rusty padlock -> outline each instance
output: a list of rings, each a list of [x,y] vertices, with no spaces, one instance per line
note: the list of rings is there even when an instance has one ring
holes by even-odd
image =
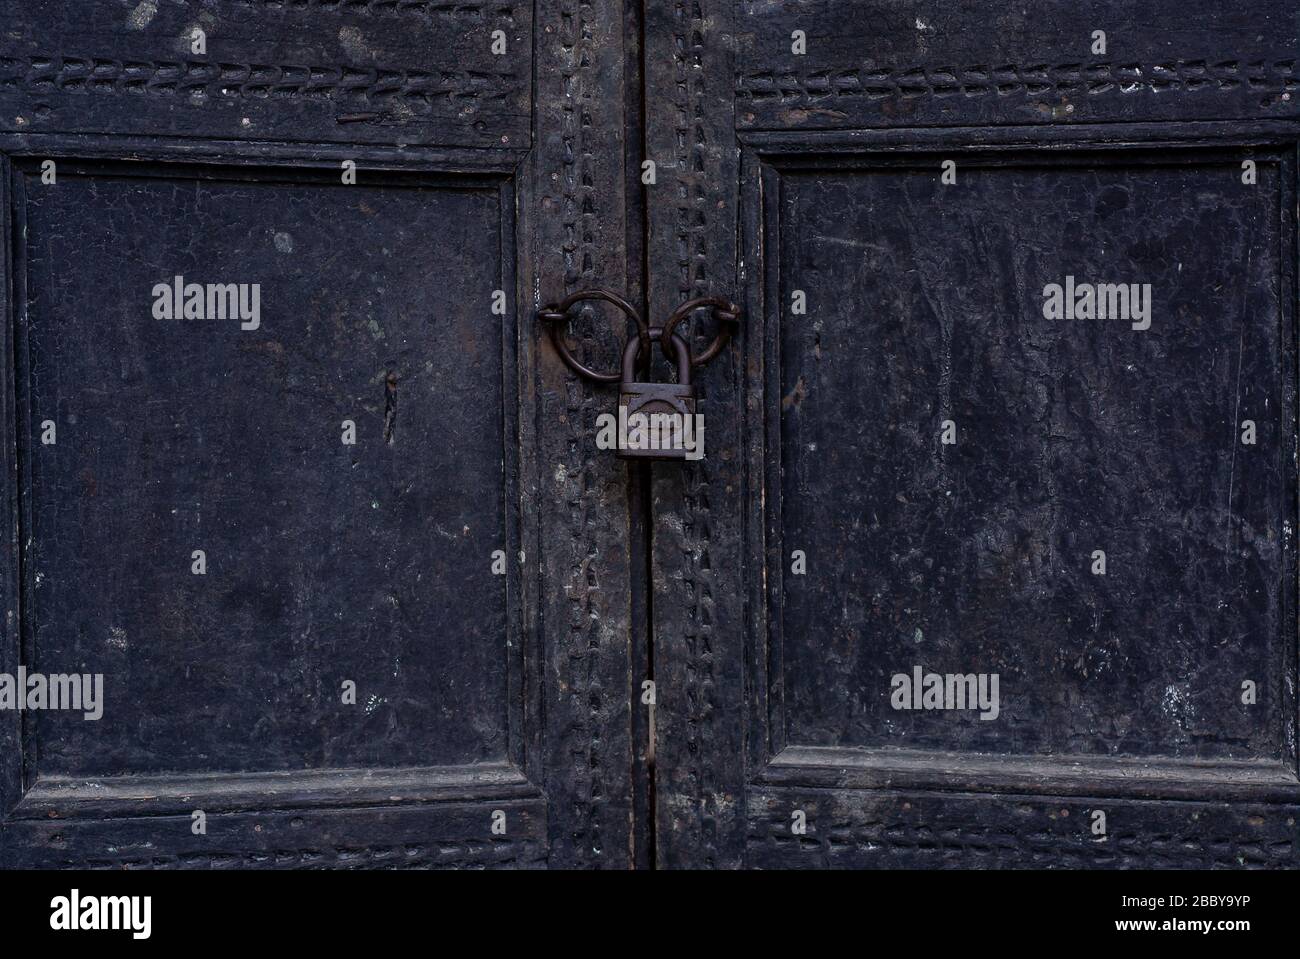
[[[640,356],[643,336],[630,337],[623,353],[618,416],[619,438],[617,456],[627,459],[682,460],[702,458],[703,453],[703,429],[696,415],[696,391],[691,382],[692,359],[689,346],[682,336],[673,333],[670,340],[677,368],[677,383],[664,383],[636,380],[636,365]],[[658,342],[663,351],[662,328],[650,328],[647,335],[652,343]]]
[[[696,412],[696,391],[691,379],[692,367],[705,365],[721,352],[740,325],[741,308],[721,296],[701,296],[685,302],[674,310],[663,327],[650,327],[633,306],[621,296],[605,289],[588,289],[573,293],[557,304],[539,308],[538,317],[549,326],[551,340],[558,355],[569,368],[588,381],[596,383],[620,382],[620,400],[616,425],[618,434],[613,444],[606,445],[603,425],[596,441],[603,449],[613,445],[620,458],[669,460],[678,462],[700,460],[704,454],[704,417]],[[570,309],[582,300],[601,300],[619,307],[637,326],[637,332],[626,342],[620,371],[602,372],[587,367],[575,357],[566,344],[561,330]],[[677,367],[677,383],[639,382],[636,369],[643,348],[652,353],[656,341],[667,357],[664,342],[669,342]],[[709,307],[720,327],[711,342],[699,356],[693,356],[688,341],[674,330],[698,309]]]

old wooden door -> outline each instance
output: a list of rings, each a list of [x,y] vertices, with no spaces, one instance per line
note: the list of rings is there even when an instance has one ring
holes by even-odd
[[[558,0],[447,3],[314,0],[3,0],[0,4],[0,205],[4,309],[5,615],[0,674],[102,675],[102,717],[52,709],[0,712],[0,863],[11,866],[628,866],[635,856],[633,802],[630,537],[626,477],[588,442],[588,422],[605,399],[538,354],[534,307],[584,285],[625,285],[624,16],[620,5]]]
[[[721,291],[747,308],[743,343],[699,373],[708,450],[702,465],[658,471],[654,482],[653,591],[658,861],[667,866],[1273,866],[1297,864],[1295,245],[1298,85],[1295,5],[1188,2],[951,3],[940,0],[687,0],[647,6],[647,153],[659,163],[648,206],[651,315],[662,316],[684,297]]]
[[[45,676],[43,701],[0,709],[0,866],[1271,866],[1297,863],[1295,524],[1296,13],[1278,0],[1236,8],[1203,0],[1034,4],[824,0],[465,0],[0,0],[0,274],[3,278],[4,621],[0,680]],[[742,333],[696,376],[708,439],[703,462],[629,466],[595,445],[595,423],[617,392],[572,375],[544,337],[538,308],[592,287],[614,290],[657,325],[685,299],[720,294],[744,306]],[[591,301],[571,312],[565,340],[584,362],[609,366],[624,338],[623,320]],[[103,677],[93,709],[50,709],[50,677]],[[694,316],[696,350],[715,330]]]

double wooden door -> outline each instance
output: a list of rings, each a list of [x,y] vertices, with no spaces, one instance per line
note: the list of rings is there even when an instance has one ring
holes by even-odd
[[[465,0],[0,0],[0,181],[5,499],[0,675],[102,677],[102,716],[44,705],[0,710],[0,864],[11,866],[301,867],[1296,866],[1296,300],[1297,16],[1282,2],[959,4],[925,0]],[[695,376],[707,447],[701,462],[630,464],[595,445],[597,417],[615,407],[618,388],[576,377],[548,342],[538,310],[595,287],[617,291],[655,326],[687,299],[718,294],[744,308],[739,335]],[[622,316],[586,300],[565,321],[564,341],[585,364],[612,369],[629,330]],[[716,331],[701,311],[687,333],[697,355]]]

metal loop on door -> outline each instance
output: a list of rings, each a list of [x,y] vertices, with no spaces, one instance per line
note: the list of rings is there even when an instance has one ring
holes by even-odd
[[[599,300],[613,304],[634,321],[638,328],[638,336],[642,344],[642,354],[648,357],[651,345],[650,331],[645,321],[628,301],[613,292],[599,288],[576,292],[555,305],[544,307],[539,311],[539,317],[550,324],[551,339],[558,353],[570,369],[589,380],[609,383],[621,381],[621,369],[610,373],[600,373],[584,365],[573,355],[564,341],[561,327],[570,309],[580,301]]]
[[[671,340],[676,327],[696,310],[705,307],[712,307],[712,314],[720,326],[713,341],[699,356],[692,359],[693,366],[702,366],[718,355],[730,339],[734,331],[739,329],[741,312],[740,307],[720,296],[704,296],[687,301],[676,309],[663,327],[665,341]]]
[[[557,304],[543,307],[538,312],[539,318],[550,325],[551,339],[558,353],[567,366],[582,377],[595,382],[612,383],[622,380],[622,370],[606,373],[598,372],[580,362],[572,353],[564,341],[561,327],[571,308],[577,303],[588,300],[604,301],[616,306],[636,323],[641,346],[636,354],[641,362],[647,362],[653,342],[658,342],[667,357],[666,344],[672,348],[673,359],[679,359],[681,350],[685,350],[687,363],[691,366],[702,366],[720,353],[740,324],[741,308],[721,296],[708,296],[691,299],[678,307],[662,327],[650,327],[629,302],[619,295],[604,289],[594,288],[573,293]],[[710,345],[698,356],[692,356],[688,342],[675,332],[678,325],[698,309],[709,306],[720,328]]]

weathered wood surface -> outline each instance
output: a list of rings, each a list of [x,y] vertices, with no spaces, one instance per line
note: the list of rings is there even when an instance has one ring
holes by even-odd
[[[1040,4],[977,3],[956,4],[935,0],[860,3],[855,0],[812,0],[800,3],[739,0],[736,13],[735,119],[742,128],[787,129],[1066,124],[1147,120],[1196,121],[1300,117],[1296,11],[1282,2],[1247,6],[1213,1],[1155,0],[1137,5],[1120,0]],[[791,56],[791,34],[798,29],[807,34],[807,54]],[[1106,33],[1105,53],[1092,53],[1094,31]]]
[[[149,0],[111,0],[101,3],[67,3],[60,0],[8,0],[3,6],[3,48],[0,52],[0,110],[5,128],[35,133],[71,132],[266,140],[527,147],[531,136],[533,4],[528,2],[394,3],[377,0],[355,3],[308,3],[291,0],[230,0],[219,4]],[[491,33],[504,32],[509,56],[491,53]],[[203,30],[207,53],[194,53],[194,29]]]
[[[253,0],[80,4],[0,2],[0,170],[5,318],[4,417],[7,527],[0,669],[103,672],[107,703],[100,723],[62,713],[0,714],[0,863],[11,865],[334,867],[630,866],[646,826],[633,807],[630,512],[625,472],[590,444],[590,427],[607,398],[574,380],[536,338],[535,308],[582,286],[625,284],[627,236],[624,111],[637,109],[624,82],[627,19],[623,5],[562,0],[466,4]],[[261,324],[153,318],[151,288],[181,274],[188,282],[260,284]],[[618,338],[592,313],[574,321],[578,349],[595,357]],[[43,420],[57,421],[57,445],[40,444]],[[207,835],[192,833],[191,811],[209,813]],[[357,683],[357,705],[341,704],[342,681]],[[357,445],[341,443],[341,421],[356,422]],[[206,574],[191,573],[192,550],[206,551]],[[53,158],[59,180],[43,183],[41,162]],[[193,27],[204,29],[206,53],[192,51]],[[341,182],[347,160],[357,163],[356,185]],[[491,52],[499,29],[508,53]]]
[[[660,186],[650,190],[652,304],[707,290],[745,303],[745,336],[699,378],[710,448],[704,465],[656,478],[654,582],[660,862],[673,866],[1260,867],[1297,865],[1295,362],[1296,13],[1283,4],[1008,4],[777,2],[667,4],[648,76],[649,149],[660,161]],[[1150,282],[1157,312],[1147,332],[1113,320],[1044,320],[1042,289],[1070,274],[1100,282]],[[890,678],[918,666],[942,673],[1000,673],[1002,711],[994,722],[969,713],[894,710]],[[1091,575],[1091,553],[1109,543],[1107,576]],[[1238,441],[1244,419],[1257,422],[1257,444]],[[954,447],[939,442],[947,418],[960,430]],[[793,550],[807,553],[807,574],[791,575]],[[1242,681],[1257,683],[1258,703],[1242,704]],[[942,161],[956,161],[957,184],[941,182]],[[1106,55],[1089,50],[1096,29],[1107,31]],[[791,53],[793,31],[805,31],[807,54]],[[1242,161],[1257,164],[1257,183],[1242,184]],[[1096,811],[1110,819],[1106,837],[1091,832]],[[807,313],[792,312],[795,290],[807,297]]]
[[[483,867],[1296,866],[1296,331],[1297,14],[1285,4],[1097,0],[1023,7],[916,0],[737,0],[472,2],[285,0],[203,2],[0,0],[0,268],[6,531],[0,666],[105,672],[106,720],[0,712],[0,865],[161,867]],[[745,331],[695,378],[708,430],[703,463],[629,467],[593,443],[613,391],[575,379],[541,336],[536,308],[590,286],[620,291],[658,324],[685,298],[719,293],[745,305]],[[172,278],[262,284],[261,327],[153,319],[151,287]],[[912,669],[1000,674],[999,718],[893,709],[889,680]],[[1065,278],[1152,284],[1152,327],[1043,317],[1042,287]],[[616,358],[624,322],[590,307],[565,332],[582,359],[605,368]],[[338,705],[343,678],[359,682],[358,706]],[[697,348],[713,335],[702,313],[688,331]],[[210,811],[208,835],[193,835],[189,810]],[[346,418],[359,424],[358,446],[338,443]],[[639,700],[648,677],[657,683],[653,714]],[[58,444],[39,442],[44,419],[57,421]],[[807,552],[807,574],[791,576],[792,550]],[[1107,551],[1107,575],[1090,572],[1093,549]],[[357,186],[339,182],[345,160],[359,165]]]

